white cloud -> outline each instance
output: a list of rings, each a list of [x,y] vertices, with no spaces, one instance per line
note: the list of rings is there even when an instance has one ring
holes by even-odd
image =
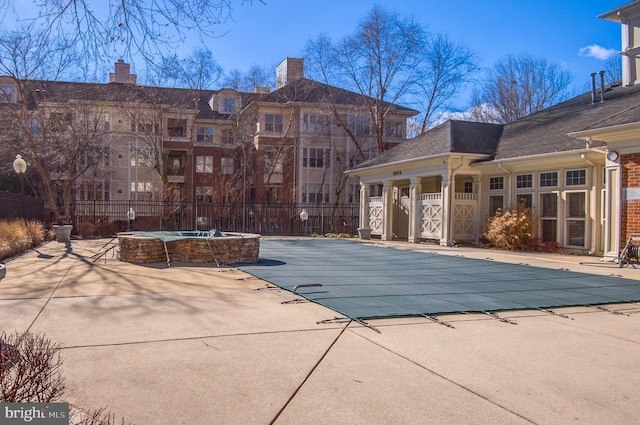
[[[579,56],[587,56],[595,58],[601,60],[606,60],[618,53],[615,49],[610,49],[594,44],[579,49]]]

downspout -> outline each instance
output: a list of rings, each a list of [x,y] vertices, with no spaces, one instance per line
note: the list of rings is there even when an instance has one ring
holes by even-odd
[[[506,194],[507,192],[507,198],[509,203],[509,207],[511,206],[512,200],[511,192],[512,182],[512,172],[507,170],[503,167],[501,161],[498,165],[499,169],[503,171],[504,173],[508,175],[508,182],[507,189]]]
[[[593,189],[592,200],[592,205],[596,205],[594,204],[596,193],[595,194],[596,183],[596,168],[597,168],[596,164],[589,160],[583,152],[581,155],[581,159],[587,163],[588,165],[592,167],[592,185]],[[595,238],[597,233],[591,228],[591,240],[590,244],[591,248],[587,251],[589,255],[593,255],[595,252],[595,246],[596,242]],[[602,226],[602,221],[601,224]]]

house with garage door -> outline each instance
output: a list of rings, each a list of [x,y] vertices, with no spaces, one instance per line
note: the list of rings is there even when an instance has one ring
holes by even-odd
[[[614,258],[630,236],[640,235],[640,59],[640,24],[640,1],[634,1],[599,17],[621,23],[622,30],[623,78],[621,82],[604,86],[602,76],[592,75],[592,91],[505,125],[451,120],[370,160],[363,162],[347,172],[360,178],[360,227],[370,229],[371,235],[386,240],[397,239],[415,242],[434,240],[445,246],[458,242],[478,243],[485,223],[499,210],[521,203],[536,211],[538,236],[543,242],[556,241],[568,250]]]

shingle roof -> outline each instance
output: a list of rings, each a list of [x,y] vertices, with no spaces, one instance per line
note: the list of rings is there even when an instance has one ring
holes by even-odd
[[[496,151],[495,159],[513,158],[539,154],[568,151],[585,148],[584,142],[570,137],[568,133],[591,129],[607,127],[640,121],[640,86],[622,87],[616,86],[605,89],[605,101],[592,104],[592,97],[590,92],[576,97],[506,125]]]
[[[354,170],[362,168],[449,153],[475,153],[488,155],[486,160],[501,160],[550,153],[584,149],[585,145],[584,141],[573,139],[568,133],[640,122],[640,85],[625,87],[613,85],[605,89],[605,100],[601,103],[598,89],[597,103],[592,103],[592,96],[590,92],[576,97],[506,125],[477,123],[465,121],[448,121],[411,140],[406,141],[387,151],[377,157],[359,164]]]
[[[260,97],[259,101],[264,102],[281,103],[298,102],[305,103],[326,104],[332,101],[335,105],[354,106],[361,106],[363,102],[361,94],[336,87],[305,78],[301,78],[290,83],[270,93]],[[385,102],[385,107],[390,107],[390,110],[396,113],[405,113],[411,116],[419,113],[418,111],[395,104]]]
[[[502,125],[496,124],[450,120],[432,129],[413,139],[406,141],[376,157],[359,164],[355,169],[396,162],[450,153],[468,153],[492,155],[495,150],[497,142],[503,129]]]
[[[161,105],[170,108],[198,110],[197,119],[227,119],[230,114],[221,114],[212,110],[208,105],[208,99],[216,92],[211,90],[194,90],[179,88],[169,88],[116,83],[105,84],[50,81],[29,81],[28,86],[33,96],[45,101],[65,103],[71,100],[76,101],[103,102],[121,104],[128,104],[133,103]]]

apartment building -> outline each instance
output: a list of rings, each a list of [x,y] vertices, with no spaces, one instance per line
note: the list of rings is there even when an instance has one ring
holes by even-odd
[[[51,158],[70,155],[73,149],[80,149],[78,160],[62,159],[59,163],[73,166],[51,172],[52,183],[72,182],[72,198],[77,201],[179,201],[187,203],[359,203],[358,178],[345,175],[344,170],[377,154],[376,141],[368,110],[359,94],[304,78],[304,61],[298,58],[286,58],[277,68],[276,89],[260,88],[251,94],[226,88],[218,90],[199,90],[140,86],[128,63],[118,61],[108,84],[38,81],[16,81],[6,77],[0,78],[5,127],[10,126],[6,113],[14,105],[25,103],[27,115],[19,119],[28,123],[31,139],[44,141]],[[390,147],[406,139],[406,120],[418,111],[395,105],[388,105],[391,109],[386,121],[386,141]],[[20,140],[20,125],[13,125],[8,137]],[[36,148],[22,145],[23,155],[28,161]],[[83,130],[82,138],[75,134],[81,126]],[[84,146],[72,143],[84,138]]]

